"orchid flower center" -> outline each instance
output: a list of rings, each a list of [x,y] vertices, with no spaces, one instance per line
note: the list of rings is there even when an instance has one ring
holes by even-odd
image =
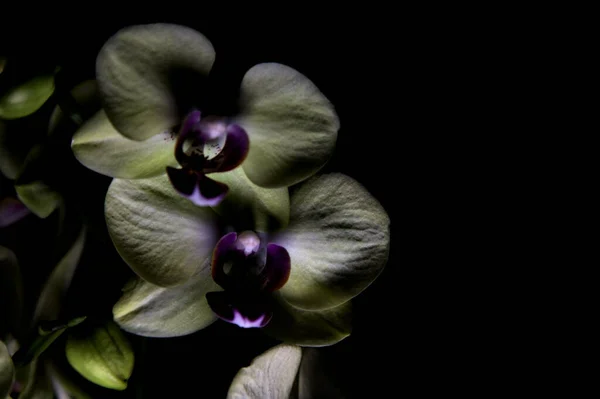
[[[290,256],[286,249],[276,244],[268,243],[265,236],[253,231],[245,231],[241,233],[230,233],[222,237],[217,244],[213,252],[212,265],[212,274],[214,281],[222,287],[225,291],[217,292],[210,292],[206,295],[209,305],[215,314],[223,320],[245,328],[256,327],[264,327],[272,318],[272,301],[271,294],[283,287],[289,278],[291,267]]]
[[[227,119],[214,116],[202,117],[200,111],[193,111],[187,116],[182,125],[175,146],[175,157],[182,169],[167,167],[168,176],[174,188],[183,196],[193,201],[198,206],[214,206],[221,202],[228,192],[228,186],[205,176],[210,173],[230,171],[240,165],[247,156],[249,148],[249,139],[245,130],[236,124],[229,123]]]

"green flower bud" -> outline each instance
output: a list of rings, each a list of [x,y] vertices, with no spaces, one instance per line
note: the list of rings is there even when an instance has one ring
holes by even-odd
[[[0,118],[7,119],[15,119],[27,116],[37,111],[50,97],[53,93],[55,88],[53,76],[49,75],[34,78],[27,82],[19,86],[13,88],[0,98]]]
[[[110,322],[101,327],[97,327],[82,336],[72,334],[68,337],[66,345],[66,357],[72,367],[84,377],[90,381],[105,388],[120,390],[126,389],[128,380],[133,370],[134,362],[134,354],[130,344],[118,326],[114,322]]]

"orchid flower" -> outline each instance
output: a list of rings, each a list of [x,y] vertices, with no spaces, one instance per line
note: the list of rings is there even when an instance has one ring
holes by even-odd
[[[389,245],[389,217],[379,203],[356,181],[342,174],[319,175],[299,185],[289,199],[287,189],[266,189],[253,185],[240,168],[220,176],[222,182],[233,187],[231,194],[217,208],[198,207],[173,191],[167,176],[135,180],[114,179],[107,193],[105,212],[109,233],[118,252],[139,277],[125,287],[123,295],[113,308],[114,320],[125,330],[142,336],[163,337],[186,335],[207,327],[218,318],[241,327],[262,327],[266,333],[285,342],[306,346],[325,346],[339,341],[350,334],[351,299],[360,293],[379,275],[387,260]]]
[[[176,190],[199,205],[215,205],[228,193],[228,186],[213,179],[214,173],[228,171],[240,165],[251,182],[259,186],[273,188],[291,186],[315,174],[328,160],[334,149],[340,123],[331,103],[308,78],[290,67],[275,63],[258,64],[248,70],[241,81],[237,111],[222,115],[213,105],[205,84],[215,60],[215,52],[210,41],[201,34],[187,27],[168,24],[150,24],[124,28],[108,40],[97,57],[96,75],[103,108],[74,135],[72,148],[77,159],[88,168],[111,177],[126,179],[142,179],[164,174],[168,168],[171,181]]]

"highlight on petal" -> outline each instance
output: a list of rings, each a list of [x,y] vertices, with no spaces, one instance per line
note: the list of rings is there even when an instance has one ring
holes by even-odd
[[[86,167],[96,172],[109,176],[124,179],[135,179],[152,177],[165,173],[165,167],[178,165],[174,155],[174,147],[175,139],[169,131],[159,133],[144,141],[135,141],[122,136],[112,125],[103,110],[97,113],[91,118],[75,133],[71,145],[75,157]]]
[[[349,336],[352,329],[352,307],[350,301],[334,308],[317,311],[301,310],[287,303],[279,294],[275,294],[275,301],[273,309],[273,317],[270,323],[262,330],[268,335],[283,342],[308,347],[319,347],[332,345],[339,342]]]
[[[243,328],[259,328],[263,327],[269,323],[272,317],[271,302],[267,296],[259,295],[252,297],[237,297],[228,291],[220,291],[218,292],[207,292],[206,298],[211,309],[222,320],[236,325]]]
[[[6,398],[11,392],[11,388],[13,383],[15,379],[15,369],[9,352],[5,344],[0,340],[0,398]]]
[[[217,214],[210,208],[197,206],[174,190],[168,178],[166,174],[148,179],[130,180],[114,179],[108,190],[105,203],[105,214],[109,233],[118,252],[128,265],[143,279],[153,284],[161,286],[171,286],[182,284],[205,268],[210,276],[210,259],[213,248],[220,237]]]
[[[52,75],[36,77],[25,83],[10,90],[0,98],[0,118],[7,119],[15,119],[24,117],[34,113],[50,98],[54,91],[54,79]]]
[[[30,213],[29,209],[20,201],[14,198],[5,198],[0,201],[0,228],[6,227],[20,220],[26,216]]]
[[[249,135],[251,144],[248,156],[242,166],[248,176],[255,184],[265,187],[280,187],[293,185],[311,176],[324,166],[333,153],[339,127],[339,121],[333,106],[329,101],[309,79],[292,68],[276,63],[264,63],[252,67],[243,78],[240,96],[241,114],[235,120]]]
[[[212,44],[200,33],[187,27],[169,24],[151,24],[127,27],[118,32],[105,43],[97,57],[96,66],[97,79],[104,106],[109,119],[120,133],[133,140],[144,140],[172,128],[181,122],[183,112],[187,112],[189,104],[179,103],[191,93],[195,94],[203,88],[198,86],[209,73],[215,58],[215,54]]]
[[[226,222],[235,227],[236,231],[251,230],[266,232],[275,231],[288,225],[289,219],[289,196],[287,188],[269,189],[258,186],[248,179],[242,168],[237,168],[228,172],[222,173],[213,173],[208,176],[212,179],[225,184],[230,188],[227,195],[215,210]]]
[[[389,217],[377,200],[368,193],[366,189],[350,177],[340,174],[329,174],[315,177],[301,185],[291,198],[290,224],[287,229],[274,237],[271,241],[284,247],[289,253],[292,265],[289,281],[280,291],[286,301],[298,308],[309,310],[322,310],[338,306],[357,295],[370,285],[383,269],[387,261],[389,250]]]
[[[23,303],[24,303],[22,282],[20,270],[17,258],[13,251],[0,245],[0,305],[0,338],[9,332],[15,335],[15,332],[20,332],[19,329],[22,316]]]
[[[46,218],[56,209],[61,205],[62,199],[61,195],[41,181],[34,181],[29,183],[15,185],[15,189],[19,200],[23,202],[32,213],[41,218]]]
[[[296,346],[282,344],[274,347],[257,357],[252,362],[249,366],[241,369],[234,378],[227,394],[227,399],[254,399],[277,398],[289,398],[299,369],[302,356],[302,349]]]
[[[178,169],[167,166],[167,174],[171,183],[176,191],[181,195],[199,206],[217,206],[227,194],[229,189],[226,185],[213,180],[201,174],[188,169]]]
[[[203,329],[218,319],[211,310],[206,299],[205,294],[210,291],[215,291],[219,288],[210,277],[208,270],[204,270],[199,274],[192,277],[187,283],[174,287],[165,288],[154,285],[138,278],[125,285],[123,295],[113,307],[114,321],[124,330],[134,334],[149,337],[171,337],[187,335]]]

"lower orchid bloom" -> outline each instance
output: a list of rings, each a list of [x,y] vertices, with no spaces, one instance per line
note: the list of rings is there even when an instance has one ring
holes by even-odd
[[[187,27],[168,24],[153,24],[128,27],[120,31],[108,40],[97,57],[96,71],[99,93],[104,108],[79,129],[73,139],[72,148],[77,159],[88,168],[111,177],[126,179],[146,178],[164,174],[169,166],[169,175],[176,190],[200,206],[215,205],[228,193],[227,186],[212,179],[207,173],[222,172],[240,166],[255,185],[272,188],[290,186],[310,177],[326,164],[334,149],[340,124],[333,105],[308,78],[288,66],[275,63],[258,64],[248,70],[242,79],[235,111],[216,108],[214,94],[208,90],[206,82],[215,60],[215,52],[211,43],[201,34]],[[189,138],[193,153],[188,154],[181,148]],[[186,139],[174,139],[179,131]]]
[[[108,229],[117,251],[139,277],[125,287],[123,295],[113,308],[114,320],[125,330],[142,336],[163,337],[186,335],[207,327],[219,318],[242,327],[260,327],[269,335],[284,342],[307,346],[331,345],[350,335],[351,299],[360,293],[379,275],[386,263],[389,249],[389,218],[382,206],[356,181],[340,173],[317,176],[301,184],[289,198],[287,189],[265,189],[252,184],[240,168],[215,176],[231,187],[230,193],[218,207],[198,207],[174,192],[166,176],[137,180],[114,180],[108,190],[105,207]]]

